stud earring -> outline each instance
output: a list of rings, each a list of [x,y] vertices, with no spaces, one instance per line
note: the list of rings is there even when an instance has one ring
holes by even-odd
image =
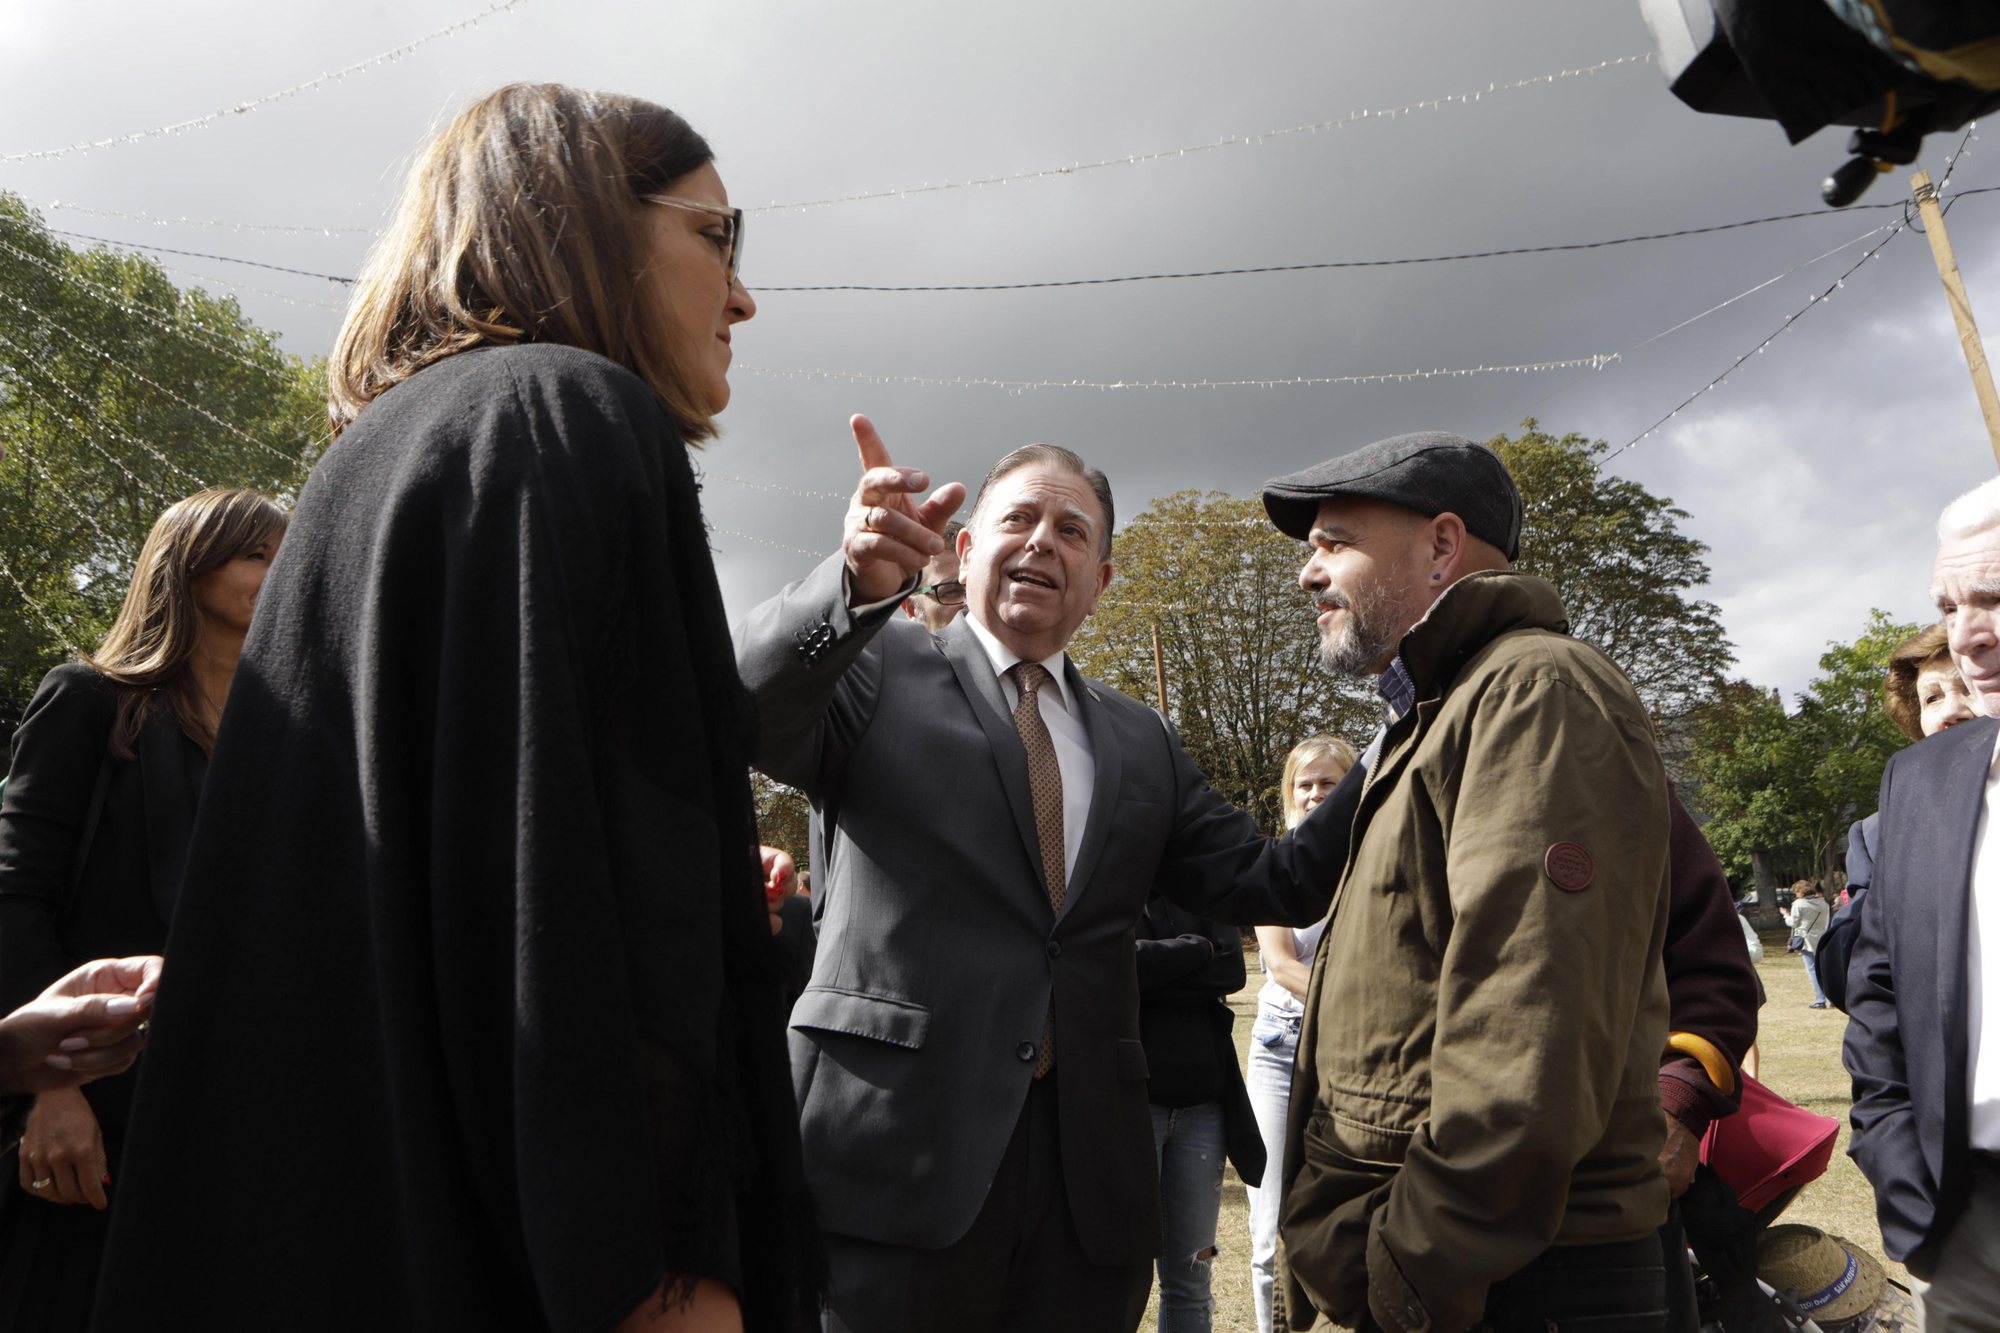
[[[1433,577],[1434,581],[1441,579],[1441,574],[1435,573],[1434,572]]]

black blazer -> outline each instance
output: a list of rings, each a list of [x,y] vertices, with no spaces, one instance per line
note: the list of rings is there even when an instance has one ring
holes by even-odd
[[[27,1002],[60,976],[91,959],[163,952],[197,808],[207,755],[179,729],[169,709],[157,709],[137,742],[135,761],[108,759],[108,740],[116,705],[116,688],[89,665],[70,662],[48,672],[17,729],[4,802],[0,802],[0,1004],[5,1012]],[[121,1129],[135,1073],[87,1084],[86,1093],[108,1134]],[[89,847],[78,849],[101,772],[109,779]],[[80,880],[74,878],[78,855],[85,856]]]
[[[1060,915],[1052,912],[1042,874],[1026,754],[990,661],[963,616],[935,637],[888,607],[857,615],[848,608],[837,552],[801,582],[750,612],[738,636],[738,661],[761,706],[762,742],[755,762],[771,777],[806,791],[819,818],[813,900],[820,927],[814,977],[792,1013],[791,1042],[807,1174],[829,1231],[902,1247],[937,1248],[963,1237],[983,1205],[1029,1089],[1045,1016],[1053,1006],[1063,1175],[1081,1249],[1097,1265],[1140,1262],[1160,1253],[1159,1191],[1142,1046],[1134,926],[1154,892],[1212,920],[1308,924],[1324,916],[1345,850],[1345,825],[1310,816],[1289,838],[1274,842],[1209,786],[1159,713],[1066,666],[1069,694],[1092,738],[1093,800]]]
[[[1982,718],[1956,726],[1892,756],[1882,778],[1880,831],[1871,890],[1864,899],[1846,979],[1849,1020],[1843,1058],[1853,1080],[1851,1155],[1874,1186],[1885,1249],[1897,1261],[1942,1238],[1965,1205],[1968,1187],[1966,934],[1973,848],[1998,721]]]

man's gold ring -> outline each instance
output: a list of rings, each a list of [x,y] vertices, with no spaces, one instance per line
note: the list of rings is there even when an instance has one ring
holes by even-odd
[[[40,1190],[47,1187],[53,1183],[53,1178],[50,1177],[30,1182],[30,1189]]]

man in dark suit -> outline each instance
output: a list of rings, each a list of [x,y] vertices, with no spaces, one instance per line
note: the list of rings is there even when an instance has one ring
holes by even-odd
[[[1028,445],[991,471],[957,546],[970,609],[936,636],[895,612],[963,494],[954,484],[916,505],[924,474],[893,467],[865,418],[856,420],[866,472],[849,513],[843,551],[751,614],[738,639],[739,667],[758,697],[764,728],[758,767],[809,794],[820,825],[814,853],[819,944],[814,978],[792,1013],[792,1055],[806,1157],[833,1265],[827,1328],[837,1333],[1136,1328],[1160,1243],[1158,1184],[1140,1025],[1133,928],[1153,890],[1204,916],[1239,923],[1309,924],[1325,913],[1344,850],[1345,816],[1331,798],[1285,842],[1270,841],[1206,783],[1160,714],[1079,673],[1063,649],[1111,580],[1109,483],[1069,451]]]
[[[1994,762],[2000,712],[2000,478],[1959,498],[1941,516],[1932,592],[1946,623],[1953,658],[1984,716],[1941,732],[1894,756],[1885,770],[1872,887],[1864,900],[1847,976],[1848,1025],[1843,1057],[1854,1084],[1852,1154],[1874,1187],[1884,1247],[1922,1281],[1927,1333],[2000,1330],[2000,819],[2000,767]]]

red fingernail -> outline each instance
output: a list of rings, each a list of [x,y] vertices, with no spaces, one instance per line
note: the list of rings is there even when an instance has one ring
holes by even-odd
[[[102,1175],[102,1183],[108,1185],[112,1183],[112,1177],[108,1171]]]

